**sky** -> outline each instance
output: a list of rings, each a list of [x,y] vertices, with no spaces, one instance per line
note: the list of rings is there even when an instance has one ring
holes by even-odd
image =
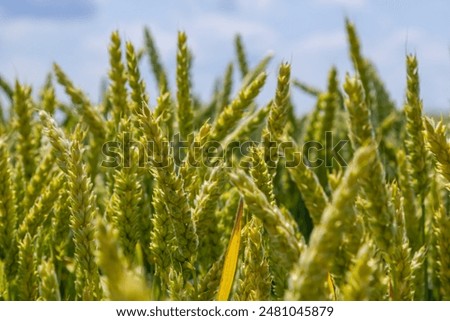
[[[10,81],[17,80],[38,87],[42,85],[54,61],[60,64],[77,86],[81,88],[95,101],[99,100],[100,84],[108,72],[108,45],[111,32],[118,29],[123,40],[130,40],[139,48],[143,43],[143,29],[146,25],[153,34],[164,64],[170,75],[169,82],[174,85],[177,31],[182,30],[188,34],[188,44],[194,54],[193,75],[194,91],[204,99],[210,97],[215,79],[223,74],[228,63],[235,59],[233,39],[237,32],[241,34],[252,66],[270,52],[275,56],[268,68],[269,80],[260,99],[269,100],[275,89],[277,67],[283,60],[292,63],[292,77],[319,88],[325,88],[327,74],[332,65],[337,66],[341,80],[353,70],[348,57],[345,29],[345,16],[354,22],[361,40],[363,54],[374,62],[392,97],[400,107],[403,102],[406,79],[405,58],[406,53],[414,53],[418,56],[422,98],[426,111],[448,114],[450,108],[450,1],[446,0],[185,0],[131,0],[127,1],[103,0],[0,0],[0,75]],[[293,98],[299,114],[309,111],[314,101],[293,88]],[[157,93],[148,64],[144,59],[141,71],[147,81],[150,97],[154,100]]]

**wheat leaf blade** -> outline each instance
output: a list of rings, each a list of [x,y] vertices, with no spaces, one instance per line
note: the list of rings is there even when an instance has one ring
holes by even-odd
[[[241,199],[238,209],[234,226],[227,250],[225,256],[224,265],[218,291],[217,298],[218,301],[224,301],[228,300],[232,287],[237,266],[238,261],[239,251],[241,240],[241,233],[243,210],[243,202]]]

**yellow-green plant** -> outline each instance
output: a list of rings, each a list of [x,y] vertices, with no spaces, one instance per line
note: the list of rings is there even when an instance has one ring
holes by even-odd
[[[406,55],[406,92],[402,111],[393,102],[373,64],[364,54],[354,24],[346,22],[353,71],[339,72],[337,67],[330,68],[325,91],[298,80],[289,63],[280,63],[272,98],[264,102],[260,94],[270,75],[271,54],[255,63],[248,58],[242,36],[235,37],[235,58],[228,63],[209,100],[199,99],[192,84],[193,58],[185,32],[178,32],[174,89],[149,29],[144,30],[145,49],[137,48],[130,42],[123,42],[118,31],[112,32],[109,48],[109,82],[98,105],[90,100],[57,63],[36,96],[29,85],[0,78],[0,300],[390,300],[448,300],[450,296],[450,221],[449,217],[450,153],[446,120],[435,123],[431,114],[425,117],[419,90],[418,58]],[[291,91],[299,88],[317,100],[311,113],[297,117]],[[150,92],[141,63],[142,55],[147,55],[158,91]],[[68,97],[58,97],[53,78],[62,86]],[[347,74],[341,86],[338,75]]]

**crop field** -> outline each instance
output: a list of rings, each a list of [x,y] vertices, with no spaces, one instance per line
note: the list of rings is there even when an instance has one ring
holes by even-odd
[[[250,64],[243,37],[235,37],[235,56],[215,84],[210,100],[200,99],[192,89],[193,56],[186,33],[178,32],[175,83],[171,84],[150,30],[144,29],[144,48],[137,48],[114,31],[110,37],[108,81],[100,103],[93,103],[56,62],[41,89],[0,76],[0,300],[388,300],[450,300],[450,143],[447,139],[447,120],[424,115],[420,91],[420,57],[409,53],[405,58],[406,72],[404,102],[399,106],[391,99],[352,22],[345,21],[352,70],[339,70],[331,65],[326,88],[314,88],[292,73],[289,62],[278,61],[277,74],[266,72],[272,56],[263,57],[257,64]],[[291,92],[300,91],[317,101],[310,114],[298,116]],[[142,75],[151,72],[159,90],[151,92]],[[273,92],[271,101],[261,101],[262,88]],[[276,87],[265,89],[267,78],[276,77]],[[145,59],[151,64],[149,72],[140,66]]]

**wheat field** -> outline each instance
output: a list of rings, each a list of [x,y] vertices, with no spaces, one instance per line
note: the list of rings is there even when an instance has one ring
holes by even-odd
[[[43,87],[33,88],[21,82],[0,78],[0,209],[0,300],[450,300],[450,148],[445,120],[438,121],[424,114],[420,92],[418,57],[407,54],[404,102],[397,107],[371,61],[367,58],[352,22],[345,21],[352,70],[339,70],[331,65],[326,88],[314,88],[291,74],[291,64],[279,61],[276,87],[270,101],[261,101],[260,94],[269,76],[266,71],[272,56],[263,57],[257,64],[250,64],[242,37],[235,37],[235,55],[216,83],[210,100],[203,101],[192,91],[192,54],[185,32],[178,32],[175,84],[171,84],[149,29],[144,32],[144,49],[122,40],[117,30],[110,35],[108,82],[100,103],[91,102],[56,62]],[[306,115],[297,116],[291,93],[297,89],[317,100],[314,109]],[[147,58],[159,91],[148,92],[140,65]],[[64,89],[66,96],[57,96],[58,87]]]

